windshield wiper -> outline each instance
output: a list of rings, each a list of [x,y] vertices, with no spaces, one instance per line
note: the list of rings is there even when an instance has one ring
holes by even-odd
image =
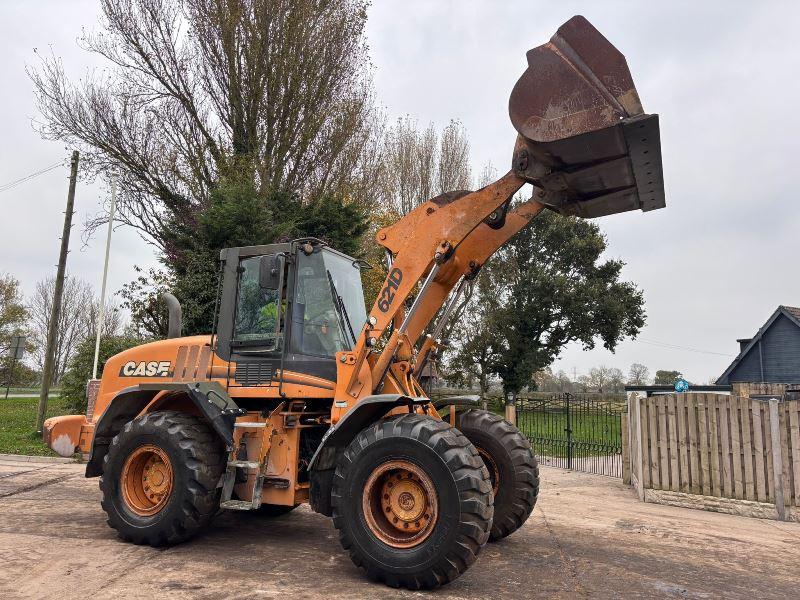
[[[341,296],[339,295],[331,274],[329,270],[326,270],[332,294],[336,302],[336,305],[339,310],[337,311],[340,321],[340,327],[344,328],[345,322],[347,327],[354,344],[358,342],[354,332],[346,307]]]

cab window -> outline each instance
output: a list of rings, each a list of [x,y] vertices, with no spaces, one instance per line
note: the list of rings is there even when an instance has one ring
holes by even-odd
[[[265,290],[260,287],[259,277],[260,265],[260,257],[253,257],[240,260],[236,313],[233,338],[234,344],[251,346],[255,345],[276,348],[279,329],[279,304],[281,292],[277,290]]]
[[[297,275],[292,322],[292,346],[296,353],[326,357],[334,357],[336,352],[351,348],[345,340],[340,323],[340,316],[335,305],[331,289],[331,280],[323,256],[323,252],[317,251],[309,255],[299,253],[297,265]]]

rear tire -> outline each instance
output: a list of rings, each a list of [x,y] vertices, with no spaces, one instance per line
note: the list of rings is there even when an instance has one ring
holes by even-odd
[[[171,545],[186,541],[207,525],[218,509],[220,492],[217,486],[225,468],[226,456],[223,444],[204,421],[195,416],[173,411],[162,411],[143,415],[129,422],[113,440],[104,461],[104,471],[99,485],[103,494],[102,507],[108,516],[107,522],[126,541],[154,546]]]
[[[396,587],[402,586],[412,589],[431,588],[453,581],[472,564],[488,539],[492,521],[493,505],[489,474],[469,440],[446,423],[424,415],[409,414],[377,422],[360,433],[338,459],[331,495],[334,525],[339,532],[341,543],[355,564],[364,569],[371,579]]]
[[[539,475],[538,464],[528,441],[516,427],[498,415],[487,411],[475,409],[460,413],[457,417],[457,427],[475,446],[489,470],[494,492],[494,518],[489,541],[497,541],[509,535],[521,527],[529,517],[536,503],[539,489]]]

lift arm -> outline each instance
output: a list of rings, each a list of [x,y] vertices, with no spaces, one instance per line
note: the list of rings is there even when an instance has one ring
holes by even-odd
[[[381,391],[388,380],[398,393],[417,396],[422,394],[412,375],[415,344],[461,278],[473,276],[486,260],[546,207],[562,214],[589,218],[638,209],[648,211],[665,206],[657,115],[645,115],[623,55],[581,16],[575,16],[562,26],[549,42],[528,52],[528,67],[515,86],[509,101],[509,115],[518,133],[509,173],[476,192],[446,194],[426,201],[392,225],[377,232],[377,242],[394,257],[383,286],[352,351],[337,353],[337,380],[332,420],[337,421],[360,399]],[[534,185],[534,197],[512,208],[511,199],[526,182]],[[432,349],[435,340],[425,339],[420,358]]]

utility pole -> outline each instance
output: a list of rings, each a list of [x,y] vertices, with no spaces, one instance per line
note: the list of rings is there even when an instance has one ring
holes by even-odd
[[[51,382],[53,377],[55,356],[55,346],[61,309],[67,257],[69,249],[69,239],[71,230],[79,157],[78,150],[72,152],[69,186],[57,273],[54,288],[53,303],[48,331],[42,386],[37,415],[37,432],[42,433]]]
[[[109,261],[111,237],[113,230],[113,221],[115,212],[117,177],[113,174],[111,185],[111,201],[109,215],[103,274],[102,278],[101,293],[96,335],[92,379],[97,379],[97,374],[99,359],[100,342],[104,318],[107,276]]]

